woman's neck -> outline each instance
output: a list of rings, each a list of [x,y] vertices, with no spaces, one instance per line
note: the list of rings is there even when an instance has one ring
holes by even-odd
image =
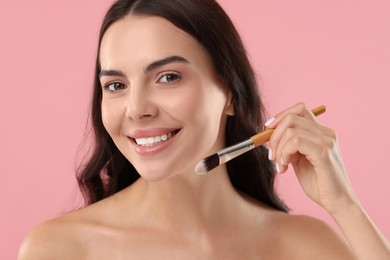
[[[234,222],[238,212],[242,212],[245,199],[235,190],[230,181],[227,173],[226,166],[222,165],[205,176],[198,176],[194,173],[185,175],[176,176],[166,180],[158,182],[149,182],[141,178],[122,193],[130,199],[132,216],[137,216],[137,220],[167,229],[173,229],[177,232],[184,232],[186,233],[205,230],[211,230],[219,225],[224,224],[231,221]]]

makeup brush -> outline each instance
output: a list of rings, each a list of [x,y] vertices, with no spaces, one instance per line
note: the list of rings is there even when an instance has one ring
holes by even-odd
[[[228,147],[223,149],[212,155],[207,157],[200,161],[198,163],[195,168],[195,172],[199,175],[205,174],[215,168],[235,158],[240,155],[249,151],[269,141],[274,129],[268,129],[251,137],[247,140]],[[312,110],[313,114],[317,116],[327,111],[325,106],[320,106]]]

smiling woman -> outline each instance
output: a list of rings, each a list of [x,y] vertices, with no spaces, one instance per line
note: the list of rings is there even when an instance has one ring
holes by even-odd
[[[90,159],[80,171],[77,179],[87,202],[84,208],[39,225],[28,234],[20,250],[20,259],[173,259],[311,259],[315,258],[334,259],[386,259],[389,255],[388,244],[364,211],[351,187],[342,162],[335,133],[330,129],[321,125],[304,104],[298,104],[283,111],[267,122],[267,127],[274,129],[269,150],[262,146],[235,159],[203,176],[195,175],[194,168],[199,160],[227,146],[248,138],[264,128],[264,109],[258,93],[254,72],[249,62],[239,36],[231,21],[217,3],[211,0],[134,0],[119,0],[112,5],[104,19],[100,34],[96,66],[92,110],[95,147]],[[288,215],[286,207],[274,191],[274,162],[279,173],[286,171],[289,164],[293,166],[301,186],[308,196],[329,212],[339,225],[348,243],[324,223],[311,217]]]
[[[100,82],[104,89],[114,82],[123,85],[116,91],[103,91],[102,102],[102,120],[105,128],[122,154],[130,161],[140,175],[148,180],[162,180],[186,172],[192,172],[197,159],[206,154],[224,147],[224,135],[220,134],[220,126],[226,124],[227,115],[233,111],[229,91],[215,71],[208,55],[197,41],[164,19],[157,17],[139,17],[127,16],[109,28],[102,39],[100,51],[100,64],[103,71],[120,71],[121,76],[100,76]],[[142,145],[133,141],[137,138],[150,145]],[[163,142],[153,142],[160,136],[167,139]]]

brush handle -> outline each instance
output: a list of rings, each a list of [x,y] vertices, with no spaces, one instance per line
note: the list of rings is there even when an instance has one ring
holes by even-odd
[[[274,129],[268,129],[266,130],[261,132],[255,135],[250,138],[256,147],[257,147],[269,141],[271,136],[274,131]],[[312,110],[312,113],[316,116],[320,115],[326,111],[326,107],[322,105],[322,106],[317,107]]]

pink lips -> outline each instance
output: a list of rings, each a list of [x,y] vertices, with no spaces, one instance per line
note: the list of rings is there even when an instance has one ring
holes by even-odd
[[[131,132],[128,136],[130,140],[131,144],[135,149],[138,154],[144,156],[148,156],[156,154],[166,149],[173,142],[176,137],[176,134],[181,130],[179,129],[156,128],[150,129],[138,129]],[[158,136],[167,135],[168,133],[172,133],[172,137],[167,140],[152,144],[151,146],[138,145],[135,140],[137,138],[148,138]]]

